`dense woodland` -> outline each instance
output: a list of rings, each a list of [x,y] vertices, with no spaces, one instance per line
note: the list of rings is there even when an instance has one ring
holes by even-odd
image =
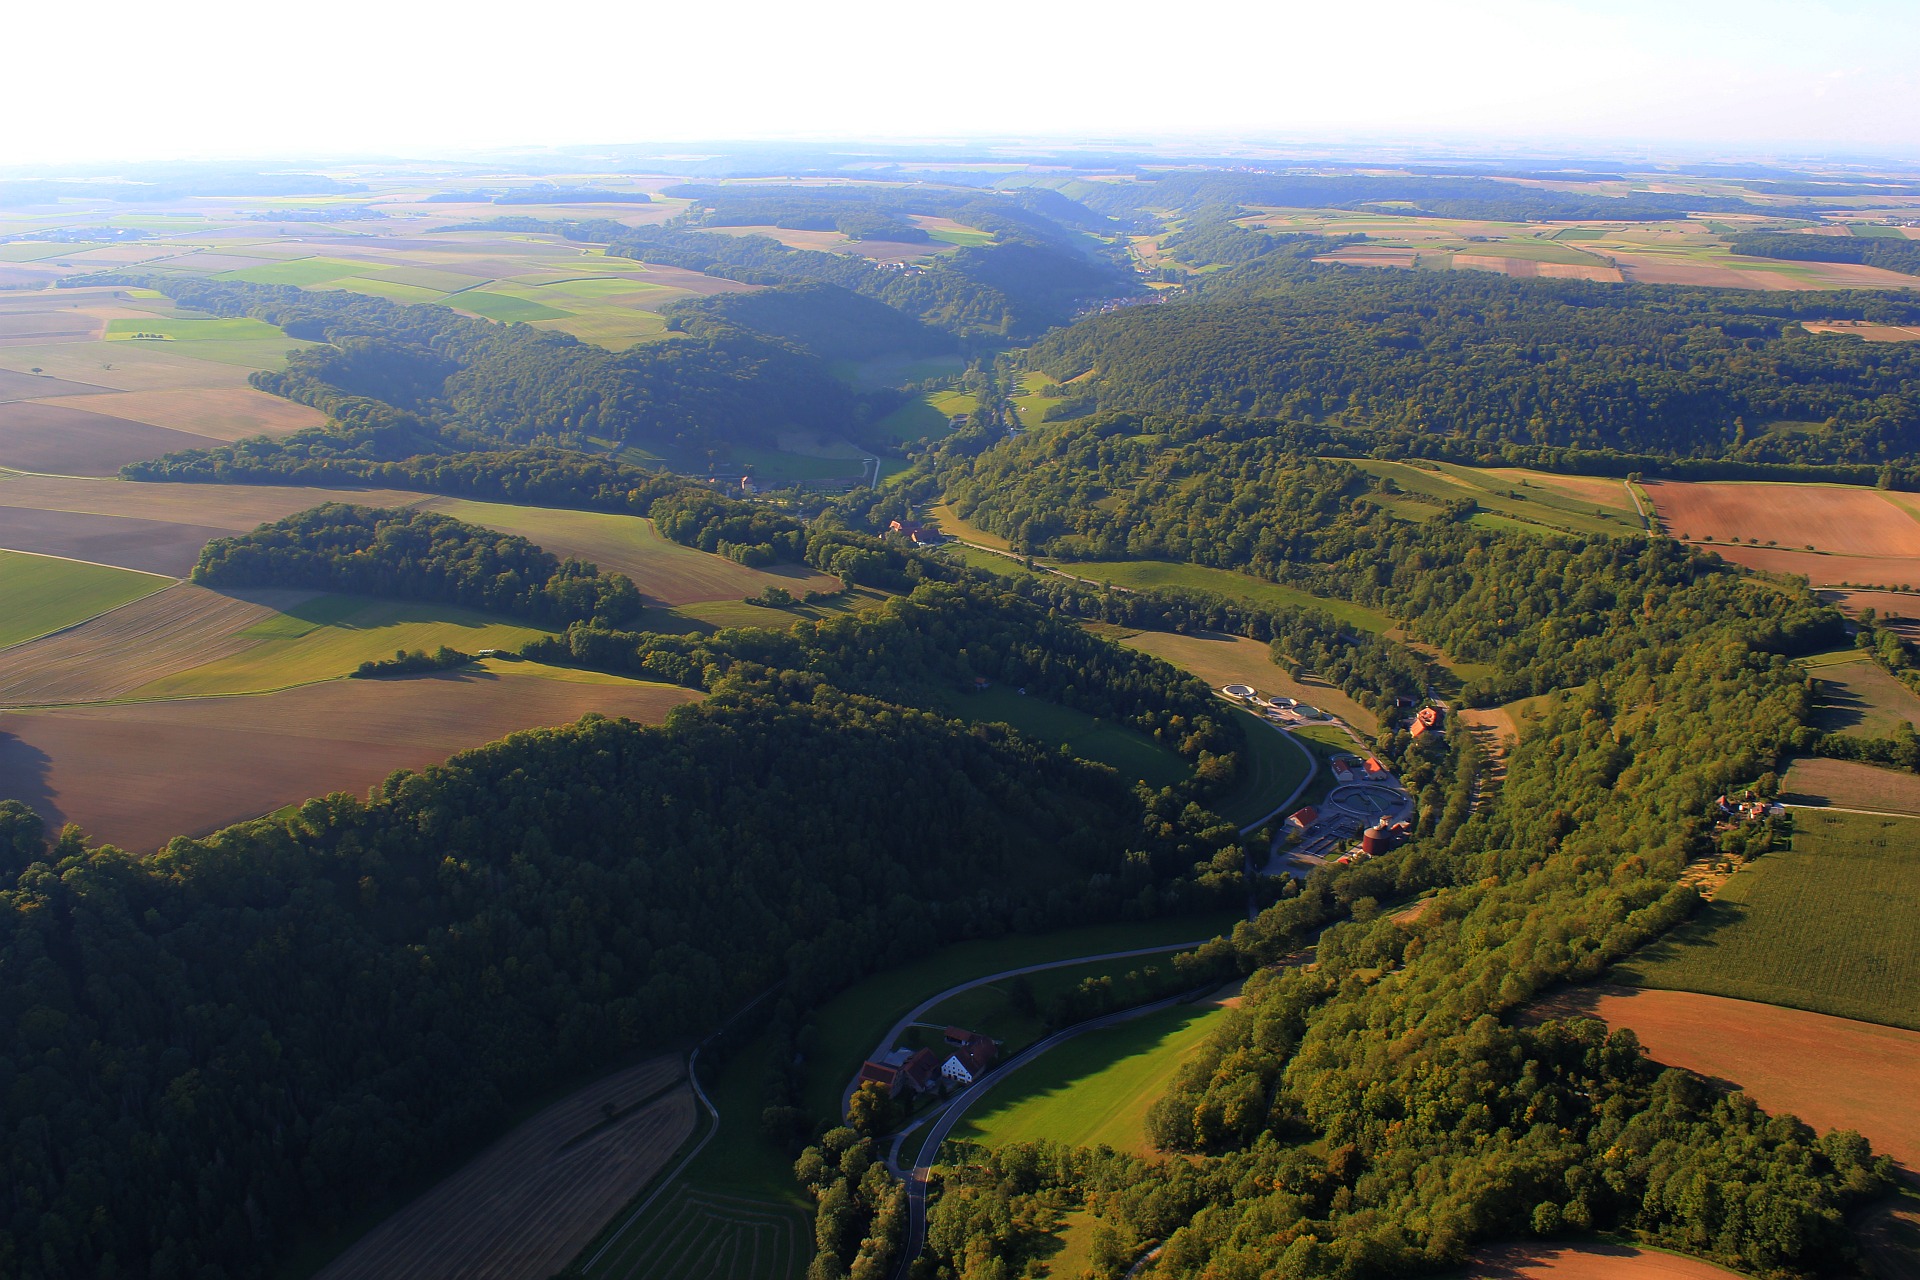
[[[433,513],[329,503],[262,526],[248,534],[213,540],[204,548],[192,576],[195,582],[218,587],[278,586],[311,588],[408,600],[442,601],[557,626],[597,619],[614,623],[638,611],[642,599],[631,580],[620,574],[600,574],[594,566],[574,559],[562,561],[527,540]]]
[[[1785,233],[1745,233],[1730,237],[1730,247],[1735,254],[1776,259],[1856,263],[1920,276],[1920,243],[1900,237],[1862,236],[1821,236]]]
[[[830,361],[860,361],[890,354],[929,355],[955,352],[954,338],[895,308],[843,287],[821,282],[780,285],[745,293],[720,294],[678,302],[666,310],[670,326],[699,335],[703,321],[714,321],[782,339]]]
[[[1538,446],[1763,462],[1905,464],[1920,450],[1920,350],[1805,332],[1798,321],[1824,319],[1920,320],[1920,303],[1900,297],[1841,293],[1781,294],[1507,278],[1475,272],[1406,272],[1313,263],[1329,242],[1276,240],[1272,249],[1211,280],[1190,300],[1091,317],[1041,340],[1029,350],[1032,364],[1060,382],[1093,372],[1054,413],[1063,417],[1101,408],[1232,414],[1325,424],[1395,454],[1497,454],[1504,446]],[[1243,248],[1255,233],[1213,229],[1212,235]]]

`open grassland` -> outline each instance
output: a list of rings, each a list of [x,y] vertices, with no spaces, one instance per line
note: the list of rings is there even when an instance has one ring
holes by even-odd
[[[1533,1007],[1533,1017],[1596,1017],[1611,1026],[1632,1028],[1652,1060],[1737,1086],[1769,1112],[1795,1114],[1818,1130],[1853,1129],[1912,1171],[1920,1171],[1920,1109],[1906,1104],[1920,1093],[1920,1033],[1795,1009],[1691,992],[1596,985],[1562,991]]]
[[[623,573],[632,578],[645,597],[671,605],[721,600],[738,601],[772,586],[784,587],[797,596],[809,590],[826,592],[840,589],[839,580],[800,566],[776,566],[770,569],[748,568],[724,557],[680,545],[660,536],[650,518],[442,498],[431,498],[424,505],[455,518],[528,538],[559,557],[574,556],[595,564],[603,571]]]
[[[1011,545],[1006,539],[966,522],[949,503],[943,501],[928,507],[927,513],[946,536],[962,540],[1000,551],[1011,551]]]
[[[318,1274],[322,1280],[426,1280],[451,1275],[500,1280],[545,1280],[564,1266],[599,1229],[607,1217],[661,1171],[694,1126],[696,1106],[677,1055],[658,1058],[609,1077],[538,1114],[365,1237]]]
[[[1259,822],[1292,797],[1309,775],[1312,751],[1283,731],[1243,711],[1235,711],[1247,734],[1248,747],[1242,780],[1212,803],[1212,808],[1237,826],[1244,827]]]
[[[1920,776],[1894,769],[1856,762],[1812,757],[1795,758],[1784,777],[1782,795],[1788,803],[1920,816]]]
[[[1476,1251],[1459,1275],[1464,1280],[1735,1280],[1740,1274],[1701,1260],[1678,1254],[1628,1245],[1594,1241],[1570,1242],[1535,1242],[1493,1245]]]
[[[391,657],[397,650],[435,650],[443,645],[471,654],[483,648],[515,650],[549,632],[494,615],[440,603],[402,601],[335,594],[321,594],[291,605],[234,633],[230,642],[245,645],[224,656],[157,678],[133,691],[135,698],[202,697],[272,691],[345,676],[365,661]]]
[[[506,673],[505,664],[431,676],[377,680],[334,680],[267,695],[197,698],[0,712],[0,792],[34,807],[53,828],[76,821],[94,838],[138,851],[157,847],[176,834],[199,834],[334,790],[364,793],[396,769],[423,769],[455,753],[522,729],[570,723],[590,711],[652,723],[698,695],[682,688],[632,681],[616,686],[545,678],[536,671]]]
[[[1562,532],[1606,536],[1628,536],[1644,529],[1620,481],[1555,475],[1514,468],[1477,468],[1425,461],[1414,463],[1359,459],[1352,464],[1393,484],[1395,492],[1375,494],[1369,499],[1406,519],[1426,520],[1442,514],[1441,503],[1471,499],[1488,515],[1503,518],[1518,532]],[[1430,501],[1396,495],[1417,495]]]
[[[1636,985],[1695,991],[1781,1005],[1920,1030],[1920,820],[1796,809],[1791,849],[1771,852],[1731,877],[1692,921],[1634,955],[1615,971],[1618,979]]]
[[[1201,941],[1230,931],[1240,917],[1231,911],[1211,914],[1092,926],[1033,935],[1014,935],[959,943],[910,958],[854,985],[823,1005],[815,1014],[816,1044],[808,1063],[804,1105],[821,1115],[834,1114],[848,1080],[897,1019],[925,999],[951,987],[998,972],[1089,955]]]
[[[1920,697],[1867,655],[1855,652],[1849,660],[1822,664],[1816,668],[1818,707],[1814,723],[1822,730],[1867,737],[1888,737],[1900,723],[1920,724]]]
[[[1044,1139],[1074,1146],[1108,1145],[1118,1151],[1147,1154],[1152,1150],[1144,1129],[1147,1111],[1166,1091],[1178,1069],[1229,1013],[1221,1006],[1204,1002],[1177,1006],[1068,1040],[997,1083],[953,1131],[954,1139],[995,1144]]]
[[[1266,642],[1215,632],[1180,633],[1102,628],[1102,633],[1127,646],[1153,655],[1197,676],[1216,690],[1233,683],[1247,684],[1264,696],[1279,694],[1334,713],[1370,737],[1379,731],[1378,717],[1332,684],[1310,673],[1297,680],[1272,661],[1270,647]]]
[[[908,1047],[926,1046],[944,1052],[942,1026],[959,1026],[988,1035],[1002,1043],[1001,1058],[1007,1059],[1048,1034],[1044,1015],[1051,1002],[1089,980],[1109,979],[1116,992],[1132,995],[1135,1003],[1145,1003],[1166,993],[1151,988],[1149,970],[1167,971],[1175,949],[1164,953],[1066,966],[968,990],[929,1010],[922,1020],[930,1026],[910,1028],[902,1044]]]
[[[169,578],[85,563],[0,550],[0,650],[64,629],[157,592],[170,584]],[[9,653],[0,665],[0,683],[10,678],[15,654]]]
[[[1130,589],[1162,587],[1184,588],[1275,607],[1317,609],[1358,630],[1385,632],[1395,627],[1393,620],[1376,611],[1350,602],[1316,596],[1302,590],[1225,569],[1161,561],[1069,561],[1057,563],[1065,572],[1096,583],[1104,582]]]
[[[1183,781],[1192,770],[1178,755],[1136,731],[1036,697],[1025,696],[1005,687],[995,686],[984,691],[950,694],[943,691],[932,699],[943,713],[970,723],[1002,722],[1037,740],[1066,747],[1075,755],[1111,766],[1127,781],[1140,780],[1157,789]]]
[[[128,318],[107,320],[104,335],[108,341],[159,341],[190,342],[276,340],[285,338],[283,331],[268,322],[248,317],[226,318]]]

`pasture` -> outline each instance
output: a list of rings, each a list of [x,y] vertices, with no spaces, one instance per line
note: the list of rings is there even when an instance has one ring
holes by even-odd
[[[0,613],[0,650],[77,624],[168,587],[168,578],[85,563],[0,550],[0,598],[7,606]]]
[[[993,1144],[1045,1139],[1073,1146],[1107,1145],[1119,1151],[1145,1155],[1153,1151],[1145,1132],[1146,1111],[1165,1093],[1178,1069],[1230,1012],[1219,1004],[1199,1003],[1176,1006],[1071,1039],[1000,1081],[953,1130],[953,1139]]]
[[[574,556],[597,565],[602,571],[626,573],[648,599],[674,606],[709,601],[738,601],[772,586],[784,587],[797,596],[809,590],[830,592],[840,588],[839,580],[802,566],[746,567],[724,557],[676,544],[659,534],[650,519],[620,514],[588,512],[438,497],[425,499],[423,506],[455,518],[525,537],[561,558]]]
[[[1048,1034],[1044,1015],[1052,1001],[1090,979],[1110,979],[1117,991],[1130,994],[1135,1003],[1145,1003],[1162,994],[1151,987],[1148,970],[1168,971],[1174,950],[1163,954],[1093,962],[1052,969],[963,992],[929,1010],[922,1020],[934,1027],[953,1025],[980,1032],[1002,1042],[1001,1058],[1006,1059]],[[910,1028],[903,1045],[940,1048],[941,1032],[925,1027]],[[1031,999],[1032,1008],[1027,1007],[1022,991]]]
[[[969,723],[1003,722],[1038,741],[1063,746],[1082,758],[1108,765],[1129,781],[1139,780],[1156,789],[1180,782],[1192,772],[1185,760],[1132,728],[1106,722],[1079,711],[995,685],[983,691],[954,694],[939,691],[932,699],[943,713]]]
[[[1249,685],[1264,695],[1280,694],[1334,713],[1369,737],[1379,732],[1379,718],[1337,687],[1310,672],[1297,680],[1272,660],[1269,644],[1249,638],[1214,632],[1179,633],[1154,631],[1133,631],[1116,628],[1102,633],[1122,644],[1160,658],[1195,675],[1216,690],[1234,682]]]
[[[1385,632],[1396,626],[1394,621],[1378,611],[1346,601],[1316,596],[1303,590],[1229,570],[1189,564],[1160,561],[1071,561],[1056,563],[1063,571],[1092,582],[1133,589],[1164,587],[1189,589],[1277,608],[1314,608],[1357,630]]]
[[[1920,724],[1920,697],[1865,653],[1852,650],[1836,656],[1842,660],[1809,665],[1817,681],[1818,705],[1814,720],[1815,726],[1825,731],[1867,737],[1890,737],[1899,724]]]
[[[1504,518],[1502,526],[1522,532],[1562,532],[1606,536],[1633,536],[1644,530],[1621,481],[1558,475],[1515,468],[1477,468],[1437,462],[1394,462],[1371,459],[1353,459],[1352,464],[1393,484],[1395,492],[1370,495],[1368,500],[1404,518],[1424,521],[1441,515],[1441,503],[1471,499],[1482,509],[1472,519],[1485,524]]]
[[[271,694],[110,703],[0,712],[0,793],[26,802],[54,827],[77,821],[93,839],[138,851],[155,849],[177,834],[199,835],[334,790],[363,794],[399,768],[419,770],[520,729],[571,723],[589,711],[657,723],[673,708],[698,697],[686,689],[637,681],[591,684],[480,665],[451,673],[391,680],[331,680]]]
[[[814,1012],[815,1047],[809,1059],[803,1105],[822,1115],[834,1114],[849,1078],[895,1021],[922,1000],[964,982],[1006,970],[1091,955],[1200,941],[1230,931],[1241,915],[1225,911],[1201,915],[1081,927],[1042,934],[1013,935],[958,943],[904,960],[846,989]]]
[[[1911,1171],[1920,1171],[1920,1110],[1899,1102],[1920,1095],[1920,1033],[1801,1010],[1693,992],[1596,985],[1569,989],[1535,1004],[1530,1017],[1594,1017],[1613,1027],[1632,1028],[1651,1059],[1739,1087],[1769,1112],[1797,1115],[1818,1130],[1853,1129]]]
[[[597,1233],[604,1221],[662,1170],[694,1127],[695,1103],[678,1055],[667,1055],[616,1073],[538,1113],[363,1238],[318,1273],[318,1280],[425,1280],[454,1274],[498,1280],[544,1280],[559,1270]]]
[[[1787,803],[1920,816],[1920,777],[1900,770],[1856,762],[1815,757],[1794,758],[1782,780],[1782,797]]]
[[[1615,979],[1634,985],[1701,992],[1920,1030],[1920,820],[1795,810],[1792,849],[1769,852],[1730,877],[1694,919],[1631,956],[1615,969]]]
[[[647,1217],[586,1273],[597,1280],[800,1280],[813,1253],[812,1215],[792,1206],[716,1193],[683,1181],[650,1210]],[[754,1123],[750,1117],[741,1117],[736,1123]]]

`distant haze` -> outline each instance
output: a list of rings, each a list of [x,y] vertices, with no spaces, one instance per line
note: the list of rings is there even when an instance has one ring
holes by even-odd
[[[962,5],[815,3],[463,5],[350,1],[316,6],[265,6],[218,0],[186,7],[109,0],[81,9],[22,5],[6,19],[11,60],[0,82],[0,166],[199,157],[446,153],[507,147],[723,138],[1041,136],[1272,138],[1300,142],[1465,140],[1609,150],[1920,156],[1919,5],[1910,0],[1464,0],[1366,0],[1349,6],[1281,1],[1200,5],[988,0]]]

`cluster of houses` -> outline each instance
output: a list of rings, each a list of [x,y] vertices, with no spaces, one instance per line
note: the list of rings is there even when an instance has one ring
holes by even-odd
[[[1336,755],[1331,762],[1331,771],[1337,783],[1343,784],[1385,780],[1388,776],[1388,772],[1378,759],[1370,757],[1363,760],[1356,756],[1348,755]]]
[[[1740,800],[1734,801],[1724,794],[1720,795],[1715,802],[1722,817],[1736,821],[1754,822],[1767,818],[1784,816],[1787,811],[1783,804],[1756,797],[1752,792],[1747,792]]]
[[[991,1038],[964,1028],[949,1026],[944,1030],[940,1050],[896,1048],[881,1058],[864,1062],[856,1078],[856,1088],[869,1083],[880,1084],[894,1099],[928,1092],[942,1085],[969,1086],[993,1067],[999,1055],[999,1044]]]
[[[894,519],[890,522],[889,533],[902,536],[918,546],[932,546],[941,544],[946,540],[936,531],[928,528],[913,520]]]

